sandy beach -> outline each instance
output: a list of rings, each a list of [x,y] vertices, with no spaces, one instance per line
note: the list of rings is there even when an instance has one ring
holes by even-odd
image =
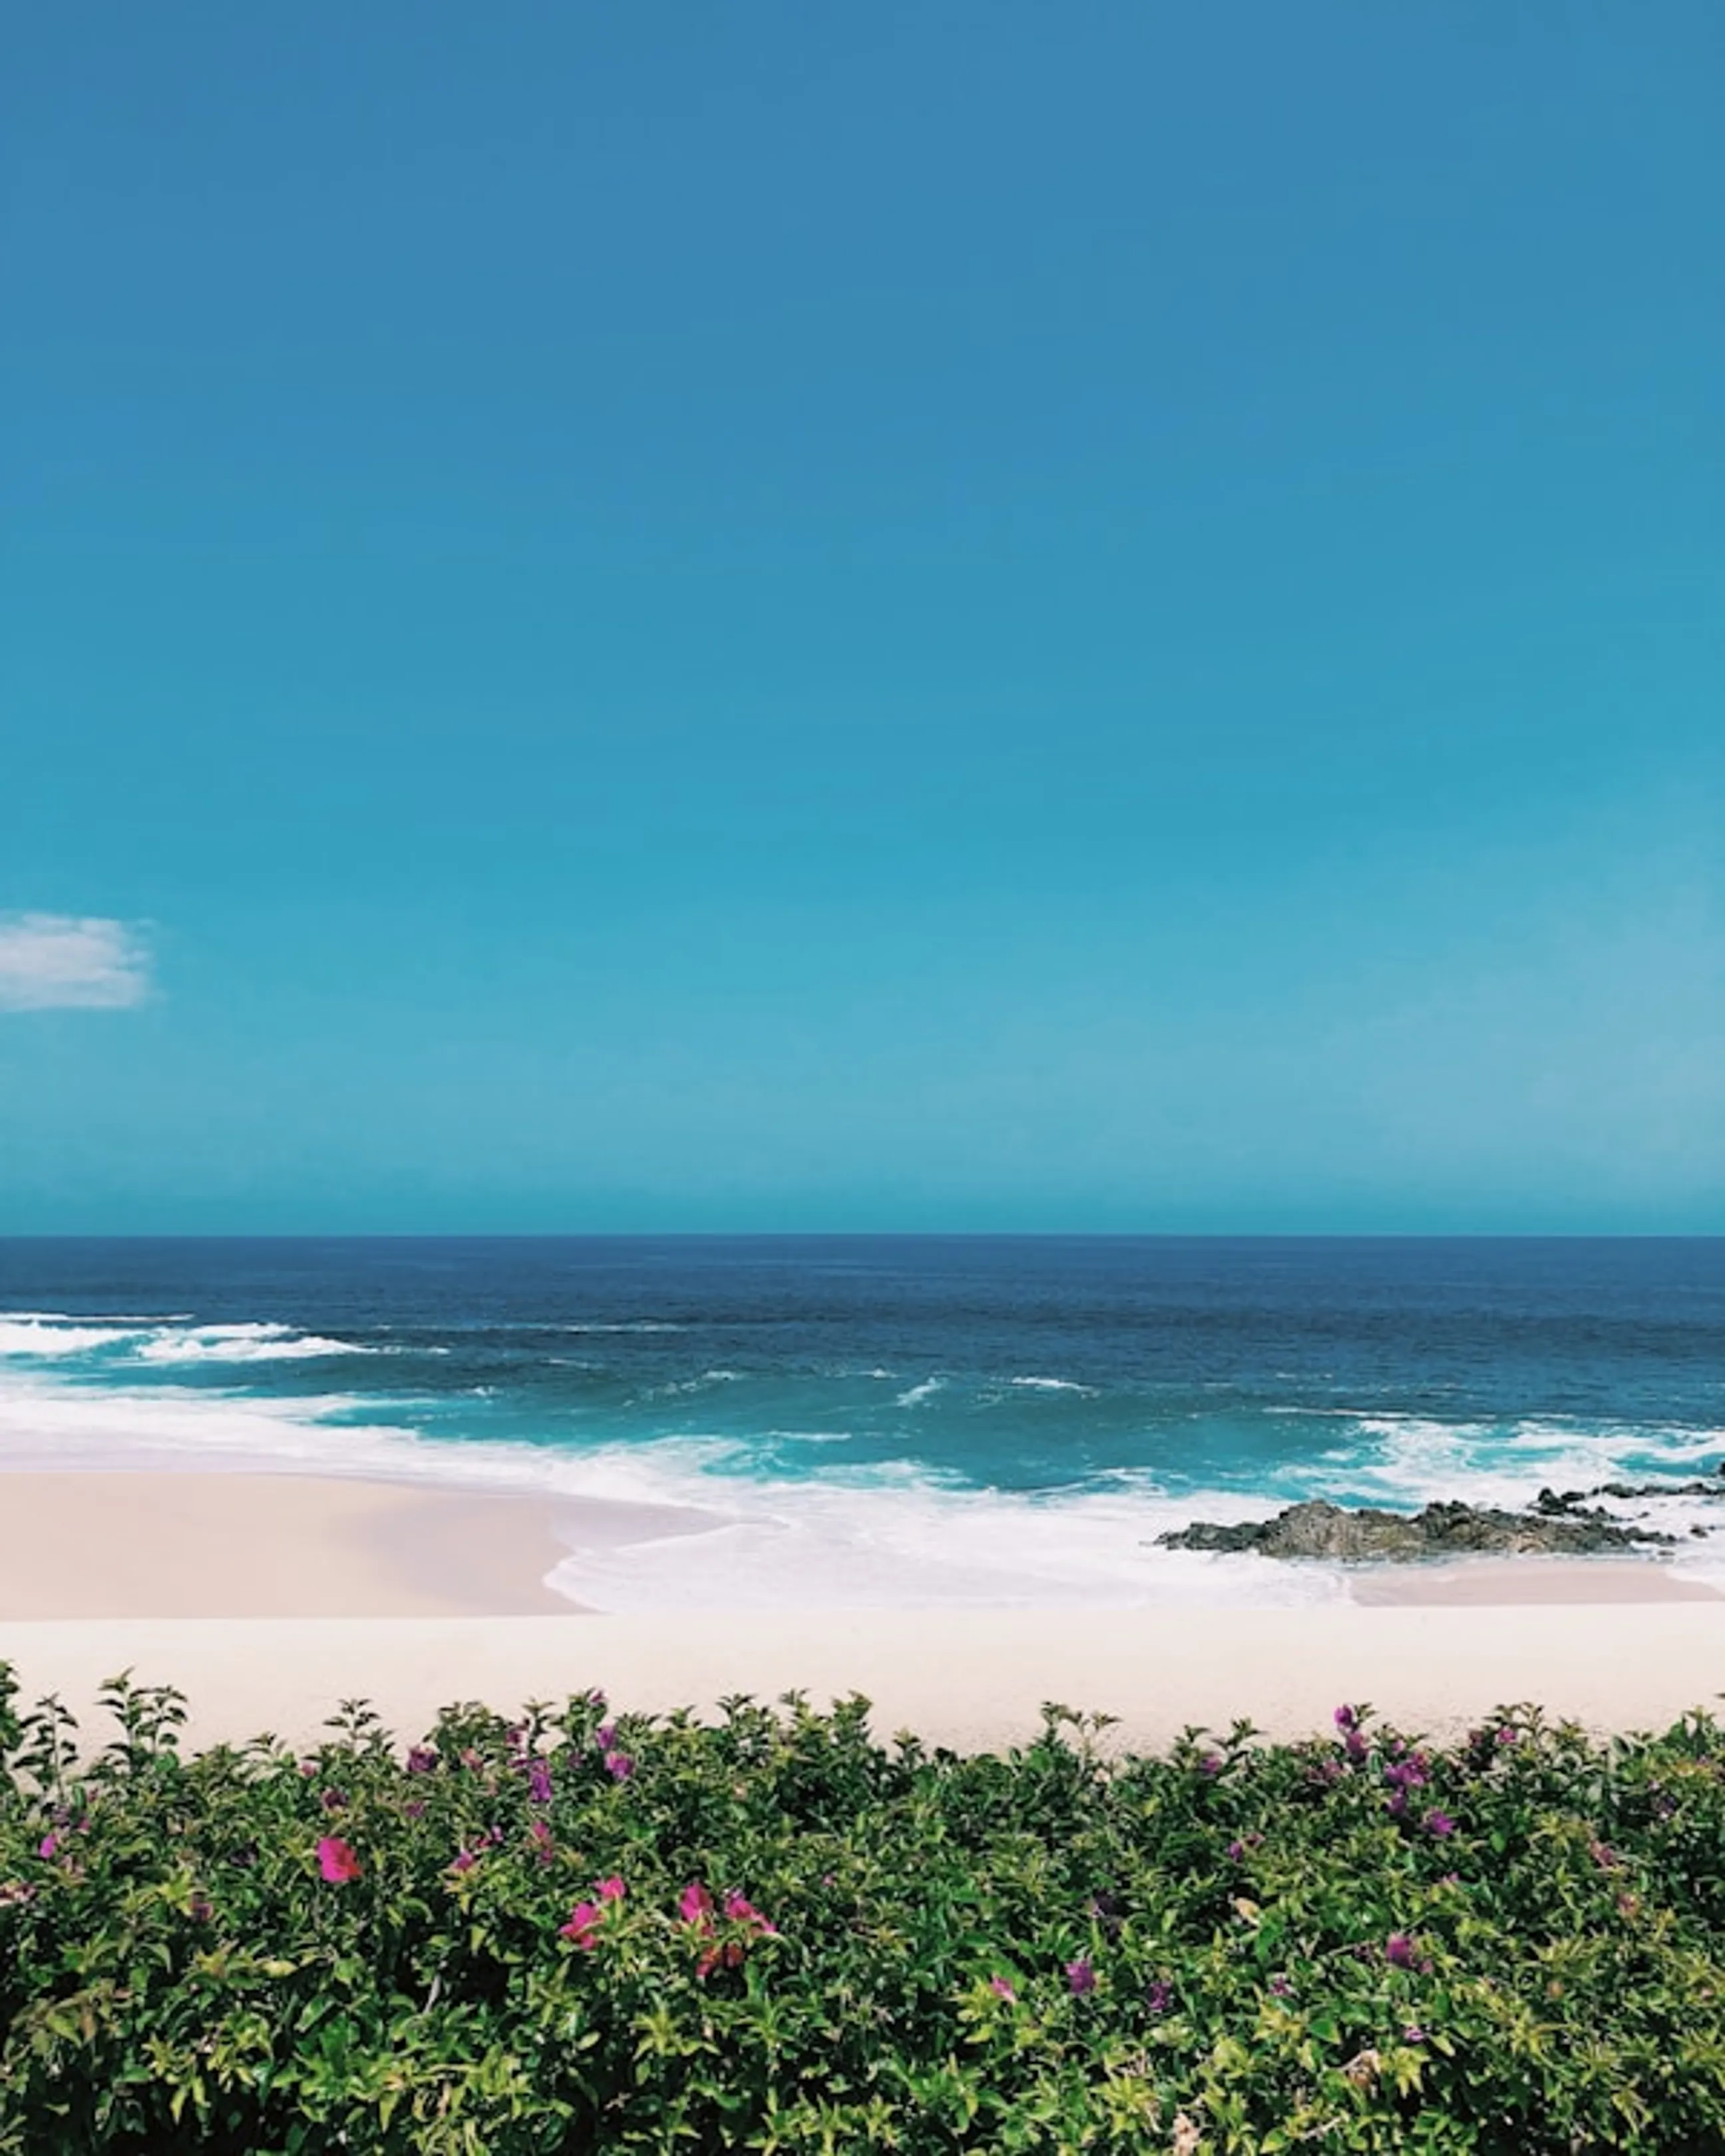
[[[337,1699],[367,1696],[402,1735],[417,1734],[449,1700],[475,1697],[504,1707],[599,1684],[623,1707],[708,1708],[732,1691],[770,1697],[798,1687],[820,1702],[857,1690],[875,1702],[875,1724],[959,1746],[999,1746],[1027,1736],[1049,1699],[1120,1717],[1113,1742],[1161,1746],[1189,1722],[1219,1726],[1243,1715],[1277,1736],[1326,1727],[1338,1700],[1368,1700],[1408,1727],[1451,1731],[1501,1701],[1532,1700],[1599,1728],[1651,1727],[1725,1692],[1725,1600],[1651,1563],[1497,1561],[1357,1574],[1349,1599],[1301,1609],[718,1610],[622,1616],[584,1614],[543,1583],[559,1555],[576,1543],[683,1526],[620,1507],[280,1475],[17,1474],[0,1477],[6,1556],[0,1566],[0,1650],[31,1694],[53,1689],[86,1712],[102,1680],[121,1667],[180,1686],[193,1701],[192,1743],[243,1738],[266,1727],[299,1745],[313,1741]]]

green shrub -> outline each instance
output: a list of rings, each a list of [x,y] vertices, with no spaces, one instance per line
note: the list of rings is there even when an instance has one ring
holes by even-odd
[[[718,1722],[611,1716],[597,1696],[503,1717],[454,1707],[403,1760],[367,1709],[350,1702],[315,1758],[297,1759],[270,1739],[181,1758],[177,1696],[114,1681],[115,1743],[80,1763],[69,1719],[53,1701],[23,1716],[0,1664],[0,2152],[463,2152],[988,2150],[1725,2150],[1725,1732],[1699,1714],[1660,1738],[1598,1744],[1525,1708],[1503,1711],[1461,1746],[1426,1748],[1344,1708],[1333,1740],[1263,1746],[1244,1724],[1213,1744],[1194,1732],[1165,1758],[1105,1757],[1096,1721],[1050,1707],[1040,1738],[1008,1757],[968,1757],[870,1738],[865,1704],[727,1703]]]

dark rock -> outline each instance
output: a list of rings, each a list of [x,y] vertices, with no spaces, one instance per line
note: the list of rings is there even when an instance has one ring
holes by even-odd
[[[1254,1552],[1278,1558],[1401,1561],[1464,1553],[1594,1553],[1605,1551],[1641,1550],[1672,1543],[1673,1537],[1614,1520],[1597,1510],[1576,1512],[1561,1501],[1524,1514],[1455,1502],[1431,1504],[1413,1517],[1371,1509],[1347,1510],[1320,1500],[1290,1507],[1270,1521],[1226,1526],[1202,1522],[1157,1537],[1161,1547],[1220,1552]]]

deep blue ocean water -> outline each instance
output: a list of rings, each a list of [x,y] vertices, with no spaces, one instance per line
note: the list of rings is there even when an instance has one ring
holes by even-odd
[[[702,1532],[574,1551],[559,1582],[603,1607],[742,1600],[1285,1599],[1327,1591],[1322,1575],[1154,1553],[1153,1534],[1194,1517],[1248,1517],[1303,1496],[1409,1505],[1441,1496],[1521,1502],[1541,1486],[1708,1472],[1725,1454],[1725,1240],[1217,1240],[996,1237],[0,1241],[0,1463],[300,1467],[692,1506]],[[1674,1524],[1705,1524],[1707,1507],[1672,1504]]]

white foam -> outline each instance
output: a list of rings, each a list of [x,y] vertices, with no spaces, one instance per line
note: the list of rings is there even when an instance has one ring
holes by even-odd
[[[140,1337],[140,1328],[105,1322],[92,1323],[66,1318],[54,1313],[0,1312],[0,1357],[26,1357],[42,1359],[57,1359],[76,1356]]]
[[[1050,1393],[1068,1393],[1086,1397],[1094,1397],[1094,1389],[1076,1382],[1052,1377],[1030,1375],[1013,1378],[1009,1382],[1014,1388]]]
[[[945,1380],[939,1377],[932,1377],[911,1387],[896,1397],[896,1404],[901,1407],[917,1406],[944,1389]]]
[[[0,1356],[57,1362],[99,1353],[107,1362],[134,1360],[146,1364],[162,1365],[295,1360],[376,1352],[352,1342],[299,1332],[283,1323],[196,1324],[184,1319],[79,1318],[55,1312],[0,1312]]]
[[[157,1365],[254,1363],[318,1358],[374,1353],[373,1349],[338,1339],[298,1333],[282,1325],[256,1324],[203,1327],[163,1332],[138,1346],[135,1352],[138,1361]]]

